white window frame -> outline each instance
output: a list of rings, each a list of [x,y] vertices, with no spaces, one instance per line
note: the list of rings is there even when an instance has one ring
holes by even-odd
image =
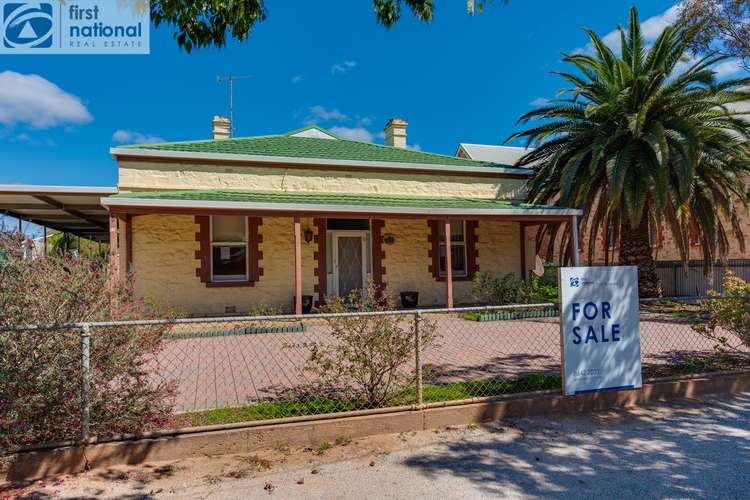
[[[213,231],[214,229],[214,215],[210,215],[210,281],[216,283],[224,283],[245,282],[249,281],[249,265],[250,265],[248,219],[246,216],[242,216],[244,223],[244,242],[222,242],[214,241]],[[225,275],[214,277],[213,258],[214,248],[223,246],[236,247],[245,247],[245,275]]]
[[[451,246],[461,245],[463,249],[464,263],[464,271],[452,271],[452,277],[468,277],[468,259],[466,242],[467,238],[466,225],[466,220],[461,220],[462,227],[463,241],[461,242],[450,242]],[[439,220],[438,236],[439,240],[438,251],[439,252],[438,259],[438,266],[440,265],[442,249],[445,247],[446,239],[445,235],[441,236],[441,231],[444,231],[444,222]],[[447,274],[447,265],[445,270],[438,269],[439,273],[439,277],[444,278]],[[451,227],[453,227],[453,223],[451,221]],[[450,235],[447,239],[450,240]],[[453,258],[453,251],[451,255]],[[446,258],[442,260],[445,262]]]

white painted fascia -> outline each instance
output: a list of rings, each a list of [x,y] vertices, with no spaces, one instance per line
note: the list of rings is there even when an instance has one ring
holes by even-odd
[[[33,194],[38,193],[54,193],[62,195],[67,194],[116,194],[119,190],[115,187],[78,186],[55,186],[35,185],[13,184],[0,184],[0,192],[25,194],[29,193]]]
[[[453,166],[436,164],[426,164],[349,160],[255,155],[219,153],[186,152],[122,148],[114,147],[110,149],[110,154],[116,157],[120,156],[166,158],[194,160],[222,160],[267,163],[300,164],[307,165],[378,168],[386,169],[425,170],[440,172],[479,173],[492,173],[500,175],[522,175],[531,176],[534,172],[529,169],[498,167]]]
[[[102,205],[109,207],[126,207],[191,208],[241,210],[282,211],[321,212],[341,212],[363,214],[375,213],[419,215],[463,215],[467,216],[476,215],[505,215],[566,216],[579,216],[583,214],[583,210],[566,208],[533,209],[511,208],[485,209],[426,208],[412,207],[393,207],[350,205],[337,205],[289,203],[241,202],[196,200],[172,200],[105,197],[101,199]]]

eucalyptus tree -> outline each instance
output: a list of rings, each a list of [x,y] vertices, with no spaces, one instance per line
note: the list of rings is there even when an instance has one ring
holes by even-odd
[[[588,258],[591,262],[599,235],[610,235],[619,243],[619,263],[639,266],[639,288],[643,297],[661,294],[650,242],[650,230],[660,226],[670,231],[683,263],[689,260],[691,238],[698,238],[706,272],[714,259],[726,256],[732,236],[745,251],[740,212],[747,214],[749,201],[745,180],[750,171],[750,122],[736,106],[750,101],[749,78],[718,82],[712,67],[727,57],[714,51],[694,60],[690,55],[691,32],[683,23],[666,27],[652,46],[647,46],[641,33],[637,10],[632,8],[627,30],[620,29],[620,53],[607,46],[593,31],[587,30],[594,52],[564,55],[564,61],[574,69],[558,73],[568,86],[551,102],[522,116],[518,122],[531,125],[508,139],[520,138],[537,147],[519,161],[519,166],[534,166],[534,175],[529,184],[530,201],[582,208],[581,230],[588,241]],[[562,225],[549,225],[539,235],[549,243],[548,254],[559,244],[568,249],[569,233]]]

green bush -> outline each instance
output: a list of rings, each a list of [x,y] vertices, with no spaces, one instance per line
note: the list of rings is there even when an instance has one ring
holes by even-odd
[[[78,439],[80,432],[81,378],[81,332],[76,328],[47,330],[8,330],[0,333],[0,450],[44,442]],[[156,311],[144,301],[135,300],[129,284],[110,286],[108,270],[100,263],[62,253],[34,260],[23,259],[21,238],[4,232],[0,237],[0,250],[6,257],[0,264],[0,326],[63,323],[154,318]],[[163,348],[166,327],[115,327],[91,329],[91,432],[99,435],[140,431],[164,425],[172,416],[173,386],[155,376],[154,356]]]
[[[488,272],[479,272],[474,276],[472,292],[474,297],[482,302],[494,305],[522,304],[548,302],[557,302],[558,290],[556,286],[547,284],[539,277],[532,275],[529,280],[525,281],[516,277],[513,273],[508,273],[500,279]]]
[[[304,377],[316,381],[303,389],[301,395],[331,398],[362,402],[364,407],[381,407],[392,403],[412,386],[414,378],[409,367],[413,365],[415,356],[415,323],[413,317],[400,315],[375,315],[371,316],[350,316],[325,318],[331,337],[330,341],[309,342],[300,345],[310,351],[303,371],[312,377]],[[353,292],[348,298],[329,297],[322,311],[328,313],[371,312],[393,311],[396,307],[395,300],[387,290],[382,290],[371,283],[367,289]],[[436,324],[433,320],[423,318],[419,327],[422,351],[434,345],[437,339]]]
[[[722,352],[727,352],[749,357],[750,339],[750,298],[731,298],[727,299],[710,299],[702,302],[700,306],[709,319],[707,323],[701,323],[691,326],[697,333],[716,342],[715,349]],[[728,271],[724,276],[722,282],[725,294],[733,296],[750,296],[750,284]],[[736,340],[729,338],[726,333],[731,334]],[[719,295],[718,293],[712,292],[708,295]]]

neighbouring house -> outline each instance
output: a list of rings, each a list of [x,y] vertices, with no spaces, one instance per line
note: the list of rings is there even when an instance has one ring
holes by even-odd
[[[665,227],[654,222],[651,228],[651,242],[654,257],[657,262],[657,272],[661,280],[664,294],[669,295],[703,295],[709,290],[722,290],[721,278],[726,270],[730,270],[745,279],[750,279],[750,246],[743,251],[734,237],[730,237],[728,242],[729,248],[726,262],[715,262],[711,276],[706,276],[704,272],[700,241],[696,235],[691,236],[689,254],[690,261],[686,270],[681,261],[679,251],[670,232]],[[589,245],[593,245],[593,256],[592,263],[596,265],[618,264],[619,243],[613,236],[613,232],[602,229],[599,233],[596,241],[588,241],[589,230],[582,227],[579,248],[579,258],[581,262],[588,263]],[[460,143],[455,156],[474,160],[503,163],[513,165],[530,150],[525,148],[480,144]],[[750,214],[740,212],[741,226],[745,235],[750,237]],[[530,241],[528,247],[536,243],[536,232],[531,230],[526,234]]]
[[[100,200],[109,211],[111,259],[119,274],[132,273],[137,294],[152,297],[192,315],[244,313],[261,304],[299,313],[324,302],[329,295],[346,295],[371,281],[388,287],[392,293],[417,292],[419,306],[451,306],[473,302],[471,281],[478,270],[523,276],[534,266],[535,251],[527,230],[545,222],[570,221],[581,215],[581,210],[525,204],[525,185],[531,171],[513,167],[511,161],[482,161],[411,150],[406,147],[407,122],[392,118],[385,128],[386,145],[347,140],[314,125],[280,135],[231,138],[229,120],[215,116],[213,140],[136,145],[111,148],[119,169],[118,193]]]

